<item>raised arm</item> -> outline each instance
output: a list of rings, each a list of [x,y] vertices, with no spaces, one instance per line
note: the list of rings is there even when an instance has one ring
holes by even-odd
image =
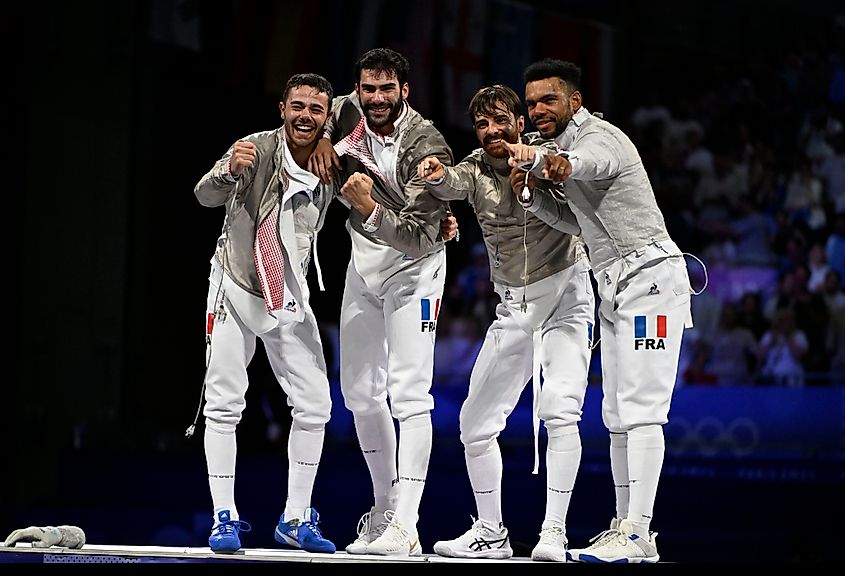
[[[213,207],[224,204],[229,194],[234,191],[239,179],[243,180],[245,185],[252,179],[252,172],[257,161],[257,149],[254,143],[246,140],[238,140],[229,149],[200,180],[195,186],[194,192],[201,205]]]

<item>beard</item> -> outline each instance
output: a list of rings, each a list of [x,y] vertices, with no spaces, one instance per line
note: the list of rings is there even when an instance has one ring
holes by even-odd
[[[548,139],[553,139],[560,135],[564,130],[564,128],[559,119],[553,119],[552,124],[544,126],[542,130],[538,128],[542,137]]]
[[[393,123],[398,117],[401,112],[404,101],[400,98],[395,105],[390,107],[387,115],[382,119],[377,119],[372,117],[372,109],[377,106],[371,102],[363,106],[363,110],[367,118],[368,123],[373,127],[380,128]]]
[[[540,133],[543,138],[549,139],[553,139],[562,134],[572,117],[572,114],[567,114],[561,117],[554,114],[550,114],[536,120],[532,118],[532,122]],[[537,120],[544,120],[552,123],[547,125],[542,129],[537,126]]]
[[[502,142],[507,142],[511,144],[519,143],[519,134],[515,132],[512,133],[504,132],[497,136],[485,138],[482,144],[484,151],[490,156],[494,158],[508,158],[509,154]],[[494,140],[500,140],[497,142],[491,142]]]

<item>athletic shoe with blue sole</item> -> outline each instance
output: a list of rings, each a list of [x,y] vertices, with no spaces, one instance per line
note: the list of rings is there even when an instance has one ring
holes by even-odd
[[[332,542],[322,536],[319,526],[319,515],[315,509],[309,507],[304,515],[308,520],[293,519],[285,522],[284,513],[280,518],[278,525],[275,530],[274,538],[279,543],[310,552],[323,553],[334,553],[337,549]]]
[[[208,542],[211,550],[215,553],[235,553],[241,549],[241,543],[239,537],[240,531],[247,532],[251,531],[251,526],[246,522],[238,520],[230,520],[230,510],[222,510],[218,513],[217,522],[211,532]]]

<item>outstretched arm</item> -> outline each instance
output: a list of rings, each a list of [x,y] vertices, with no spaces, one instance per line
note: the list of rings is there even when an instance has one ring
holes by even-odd
[[[467,162],[462,162],[455,166],[446,166],[435,156],[429,156],[421,161],[417,167],[417,175],[424,181],[427,188],[435,198],[446,201],[466,199],[471,191],[475,188],[476,182],[472,165]]]
[[[571,172],[569,176],[572,180],[588,181],[608,179],[617,176],[623,169],[622,163],[623,157],[618,140],[611,135],[599,132],[594,132],[583,135],[577,146],[568,152],[568,161],[571,165]]]

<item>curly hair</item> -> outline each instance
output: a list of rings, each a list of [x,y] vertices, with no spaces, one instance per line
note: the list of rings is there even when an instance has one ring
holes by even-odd
[[[547,58],[529,65],[525,70],[524,75],[525,83],[551,78],[557,77],[573,91],[580,90],[581,84],[581,70],[578,66],[571,62]]]

